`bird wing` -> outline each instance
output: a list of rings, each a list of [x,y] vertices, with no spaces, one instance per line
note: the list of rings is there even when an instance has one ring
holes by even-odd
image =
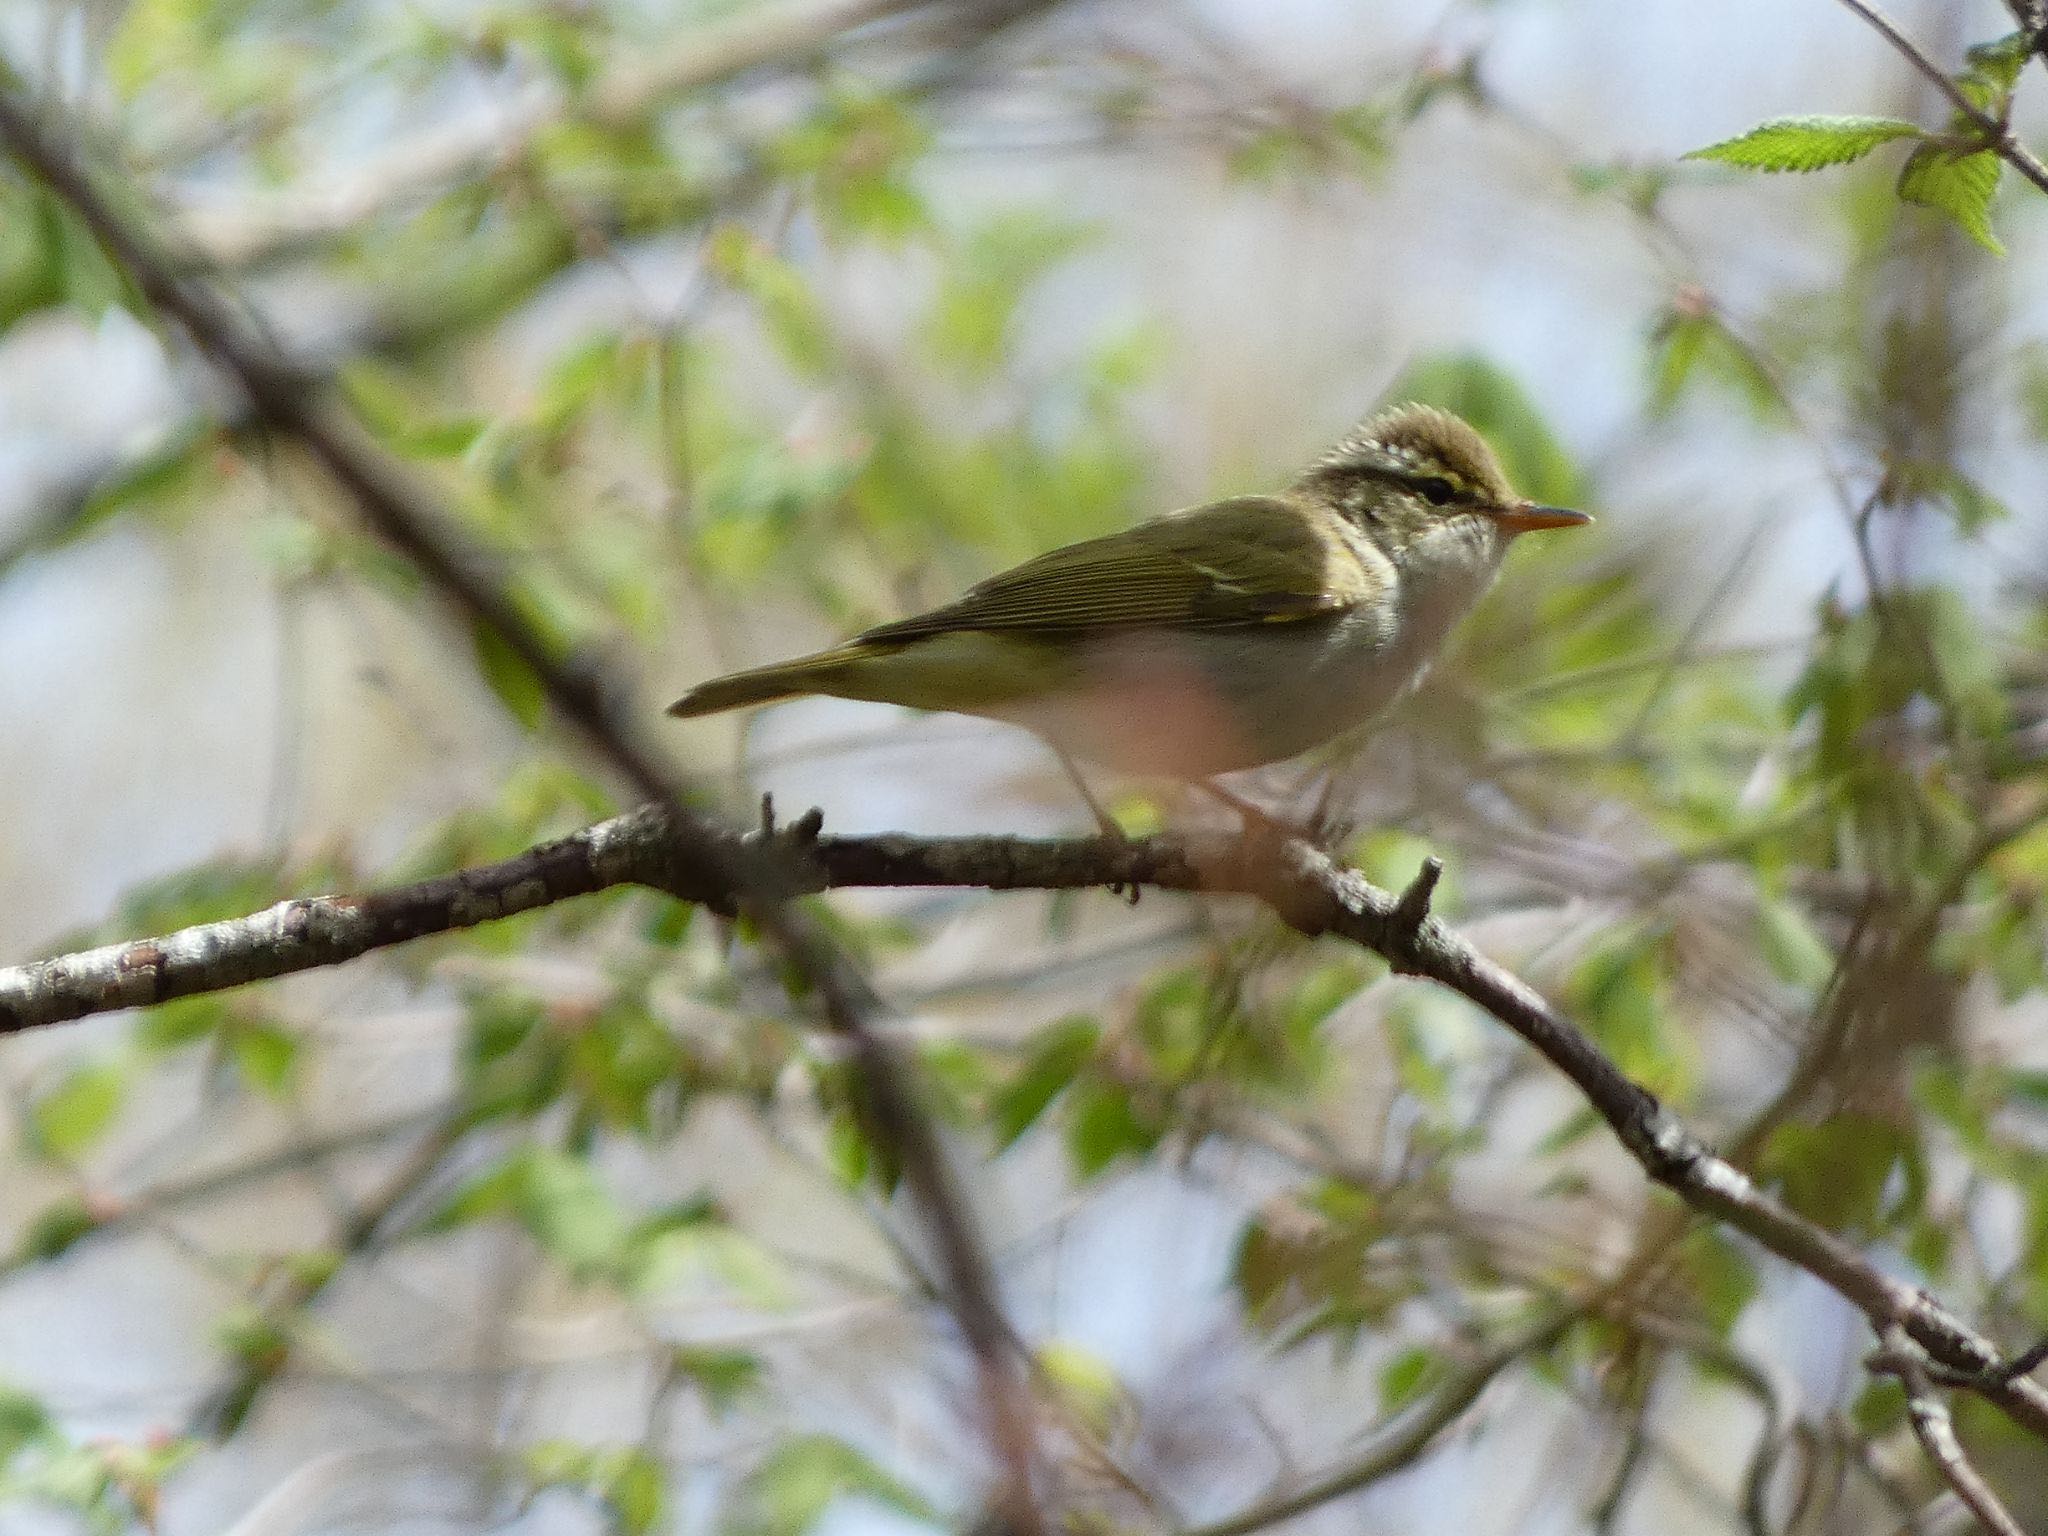
[[[1368,566],[1338,534],[1325,531],[1293,503],[1271,497],[1241,497],[1178,512],[1136,529],[1056,549],[984,581],[944,608],[865,631],[860,642],[901,642],[952,631],[1068,631],[1167,625],[1217,627],[1296,621],[1343,611],[1383,591],[1387,577]]]

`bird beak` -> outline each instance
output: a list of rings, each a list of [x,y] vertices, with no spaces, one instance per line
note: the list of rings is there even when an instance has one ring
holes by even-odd
[[[1593,518],[1581,511],[1522,502],[1492,509],[1490,513],[1497,525],[1509,534],[1579,526],[1590,523]]]

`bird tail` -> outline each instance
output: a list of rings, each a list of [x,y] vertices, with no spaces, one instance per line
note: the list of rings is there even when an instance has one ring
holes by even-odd
[[[834,692],[833,683],[849,664],[869,654],[865,647],[844,646],[785,662],[725,675],[696,686],[667,708],[668,715],[693,718],[813,693]]]

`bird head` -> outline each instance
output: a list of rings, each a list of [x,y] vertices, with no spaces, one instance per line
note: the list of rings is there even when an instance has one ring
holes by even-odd
[[[1508,540],[1523,532],[1582,525],[1590,521],[1586,513],[1536,504],[1515,492],[1491,447],[1475,428],[1456,416],[1428,405],[1401,404],[1370,416],[1311,465],[1296,482],[1295,491],[1333,507],[1391,556],[1425,545],[1469,545],[1475,553],[1497,558]]]

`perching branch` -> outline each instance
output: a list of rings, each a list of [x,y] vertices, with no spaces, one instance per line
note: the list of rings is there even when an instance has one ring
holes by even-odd
[[[1519,978],[1409,899],[1375,886],[1305,842],[1263,829],[1253,834],[1160,837],[1142,840],[822,835],[813,816],[771,832],[711,832],[715,863],[744,862],[781,898],[852,887],[968,887],[1000,891],[1082,889],[1118,884],[1255,896],[1304,935],[1337,937],[1380,954],[1399,973],[1430,979],[1470,1000],[1519,1035],[1577,1087],[1648,1176],[1699,1213],[1737,1230],[1830,1286],[1882,1330],[1900,1328],[1956,1385],[1979,1393],[2032,1433],[2048,1440],[2048,1390],[2028,1379],[2007,1379],[1996,1346],[1927,1294],[1877,1268],[1853,1244],[1795,1213],[1710,1149],[1654,1096],[1625,1075],[1579,1027]],[[637,883],[730,911],[731,892],[710,879],[695,828],[660,807],[646,807],[493,865],[373,895],[300,899],[245,918],[0,971],[0,1034],[331,964],[417,937],[480,923],[610,887]]]

